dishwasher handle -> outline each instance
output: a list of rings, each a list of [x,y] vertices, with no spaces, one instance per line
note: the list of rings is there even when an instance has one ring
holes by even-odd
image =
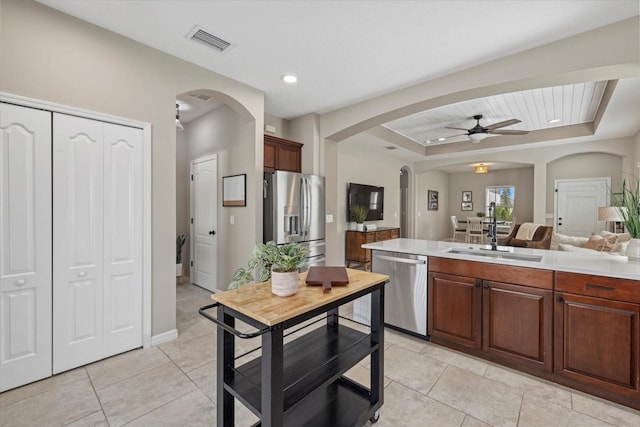
[[[402,258],[380,255],[376,255],[372,258],[383,260],[402,263],[409,264],[418,265],[422,265],[426,264],[426,260],[414,259]]]

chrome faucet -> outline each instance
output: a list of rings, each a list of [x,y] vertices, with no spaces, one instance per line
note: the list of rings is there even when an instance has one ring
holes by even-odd
[[[495,211],[495,202],[491,202],[489,206],[489,210],[490,222],[488,229],[488,233],[487,237],[491,238],[491,251],[497,251],[497,221]]]

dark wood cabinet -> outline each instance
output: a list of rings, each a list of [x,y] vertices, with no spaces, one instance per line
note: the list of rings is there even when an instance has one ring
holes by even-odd
[[[481,349],[481,322],[482,296],[481,281],[468,277],[439,273],[430,273],[428,281],[428,332],[432,340],[444,339],[468,348]]]
[[[264,158],[263,163],[264,167],[264,171],[269,171],[282,170],[296,172],[301,172],[301,157],[303,144],[269,135],[264,135]]]
[[[554,372],[569,381],[569,385],[628,405],[640,409],[640,342],[640,285],[638,281],[620,280],[604,277],[558,272],[556,275]]]
[[[552,351],[553,343],[553,273],[548,271],[438,258],[429,258],[428,311],[428,328],[432,341],[451,345],[461,350],[467,349],[473,354],[506,364],[529,372],[552,371],[553,365]],[[510,279],[517,283],[505,283],[497,278]],[[524,286],[525,281],[533,286]]]
[[[525,365],[533,369],[540,369],[551,373],[553,366],[552,350],[553,344],[553,294],[551,290],[484,280],[483,285],[483,350],[497,359],[509,360],[514,365]]]
[[[347,230],[345,240],[345,264],[348,268],[353,263],[362,265],[365,271],[370,270],[371,266],[371,249],[366,249],[361,247],[363,244],[399,238],[399,228],[381,228],[375,230],[365,231]]]

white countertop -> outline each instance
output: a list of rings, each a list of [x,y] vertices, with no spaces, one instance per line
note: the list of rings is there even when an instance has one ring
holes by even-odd
[[[485,256],[465,254],[448,253],[449,248],[470,249],[490,248],[484,245],[439,241],[410,239],[402,238],[365,244],[361,247],[369,249],[446,258],[474,261],[516,266],[605,276],[636,280],[640,280],[640,262],[627,260],[627,258],[604,254],[595,254],[534,249],[505,247],[498,248],[517,254],[543,256],[540,262],[500,258],[493,258]]]

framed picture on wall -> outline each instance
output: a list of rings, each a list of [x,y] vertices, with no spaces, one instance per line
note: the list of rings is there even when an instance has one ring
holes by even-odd
[[[226,176],[223,177],[223,184],[222,188],[223,192],[223,207],[242,207],[246,206],[246,174],[238,174],[240,175]]]
[[[438,191],[428,190],[428,210],[438,210]]]
[[[463,191],[462,194],[462,202],[472,202],[472,191]]]
[[[473,209],[473,203],[471,202],[462,202],[461,205],[461,210],[464,211],[472,211]]]

